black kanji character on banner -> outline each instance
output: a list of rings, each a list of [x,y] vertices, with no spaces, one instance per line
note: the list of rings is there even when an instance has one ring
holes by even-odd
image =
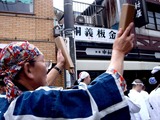
[[[99,29],[98,30],[97,36],[100,38],[105,38],[105,30]]]
[[[87,28],[86,27],[85,32],[86,37],[93,37],[93,29],[91,28]]]
[[[77,35],[81,36],[81,27],[76,27],[75,30],[76,37]]]
[[[114,31],[110,31],[112,32],[109,32],[109,39],[115,39],[116,37],[116,33]]]

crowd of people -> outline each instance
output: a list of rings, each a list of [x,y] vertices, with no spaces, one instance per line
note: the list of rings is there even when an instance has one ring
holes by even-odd
[[[77,83],[72,89],[64,90],[61,88],[56,88],[51,86],[54,81],[58,76],[63,69],[65,63],[65,59],[62,54],[60,49],[58,50],[57,57],[57,64],[47,73],[48,67],[45,58],[42,52],[35,46],[26,41],[24,42],[13,42],[9,44],[1,51],[0,56],[0,77],[4,79],[0,80],[3,84],[2,88],[6,91],[1,92],[2,96],[0,96],[0,120],[43,120],[41,119],[49,120],[53,119],[60,120],[111,120],[157,120],[160,118],[159,109],[160,105],[159,100],[160,96],[159,91],[160,67],[156,66],[151,72],[153,75],[151,79],[157,85],[153,91],[149,94],[146,94],[143,90],[144,86],[143,82],[139,79],[134,80],[132,84],[133,86],[128,95],[129,96],[123,95],[127,87],[126,82],[122,75],[123,75],[123,70],[124,58],[129,52],[133,47],[134,38],[134,34],[131,32],[133,28],[134,24],[130,23],[126,30],[119,29],[117,36],[113,44],[112,50],[112,54],[109,66],[106,69],[106,71],[91,81],[91,78],[89,73],[85,71],[80,72]]]
[[[160,77],[160,66],[156,66],[152,69],[151,74],[152,74],[150,78],[149,79],[148,83],[153,86],[154,84],[155,88],[149,93],[146,91],[145,90],[145,86],[143,82],[139,79],[135,79],[132,83],[132,89],[130,89],[128,95],[127,94],[126,98],[128,102],[129,100],[128,105],[130,109],[130,112],[131,120],[159,120],[160,118],[160,100],[159,102],[160,96]]]

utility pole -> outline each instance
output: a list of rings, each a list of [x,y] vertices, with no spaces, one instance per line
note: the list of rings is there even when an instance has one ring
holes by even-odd
[[[64,28],[65,38],[69,38],[69,51],[73,64],[74,64],[75,74],[71,75],[67,74],[69,73],[65,74],[70,76],[70,78],[71,86],[67,86],[67,87],[71,87],[74,83],[76,79],[76,54],[74,34],[74,22],[73,7],[73,1],[71,0],[64,0]],[[68,78],[69,80],[69,77],[65,77]]]

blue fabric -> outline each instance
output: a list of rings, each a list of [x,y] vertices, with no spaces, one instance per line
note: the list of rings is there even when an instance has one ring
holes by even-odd
[[[92,115],[89,97],[86,91],[80,90],[62,91],[51,91],[53,90],[48,91],[42,90],[37,90],[39,91],[31,92],[26,92],[18,98],[16,104],[14,112],[14,115],[26,115],[24,114],[32,115],[40,117],[47,117],[58,118],[62,117],[67,118],[86,117]],[[79,97],[83,98],[84,99],[79,99]]]
[[[92,94],[92,96],[96,102],[98,106],[99,110],[100,111],[108,107],[121,101],[122,101],[121,94],[120,96],[119,90],[115,82],[114,78],[111,75],[104,73],[99,76],[98,76],[94,82],[92,82],[88,89]]]
[[[103,118],[100,120],[130,120],[130,116],[128,115],[129,113],[129,108],[127,107],[125,107],[112,113],[107,115]],[[128,111],[128,112],[127,113],[127,111]]]
[[[7,99],[3,97],[0,97],[0,120],[5,120],[3,116],[3,115],[8,108],[9,104]]]
[[[36,90],[32,92],[28,91],[23,93],[23,94],[13,101],[11,102],[14,103],[15,101],[15,107],[13,111],[14,115],[12,119],[12,115],[9,119],[14,120],[14,116],[19,116],[20,115],[25,117],[25,115],[32,115],[31,117],[35,116],[34,117],[34,120],[38,120],[40,118],[58,118],[73,119],[80,118],[85,120],[85,118],[92,117],[91,120],[97,120],[96,116],[93,115],[92,107],[93,107],[93,103],[97,105],[98,110],[96,114],[101,116],[100,112],[102,111],[104,115],[98,118],[98,119],[107,120],[129,120],[130,118],[128,107],[127,105],[121,107],[123,108],[119,109],[118,109],[108,114],[105,110],[113,106],[117,109],[116,105],[123,102],[124,100],[121,95],[118,87],[113,76],[109,74],[105,73],[104,73],[98,77],[89,85],[88,90],[81,90],[77,89],[69,90],[54,90],[51,88],[47,87],[43,87],[40,89]],[[0,118],[4,117],[3,116],[3,113],[6,112],[6,116],[10,115],[10,114],[9,110],[13,110],[9,107],[8,101],[6,104],[6,99],[2,101],[1,102],[1,97],[0,99],[0,109],[2,112],[2,114],[0,114]],[[94,99],[95,103],[91,101],[92,97]],[[2,108],[2,104],[4,105]]]

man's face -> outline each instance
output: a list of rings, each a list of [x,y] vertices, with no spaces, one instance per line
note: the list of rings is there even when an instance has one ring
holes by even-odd
[[[90,84],[91,80],[90,75],[88,75],[84,80],[87,85]]]
[[[136,87],[138,92],[141,92],[143,88],[143,85],[139,84],[137,84]]]
[[[35,60],[33,68],[32,73],[34,77],[34,81],[33,79],[36,88],[38,88],[38,87],[47,85],[46,76],[47,78],[47,70],[45,62],[44,57],[43,55],[39,55]]]

